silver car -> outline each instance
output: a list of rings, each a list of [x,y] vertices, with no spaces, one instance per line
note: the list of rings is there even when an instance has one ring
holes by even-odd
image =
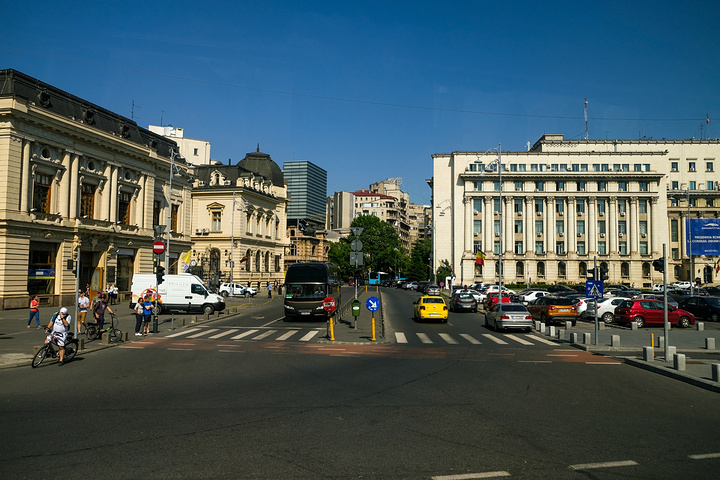
[[[426,295],[437,296],[441,295],[440,294],[440,290],[439,286],[431,284],[427,286],[426,291],[425,290]]]
[[[528,310],[524,305],[516,303],[502,303],[494,305],[485,312],[485,322],[486,326],[491,327],[495,330],[504,329],[521,329],[530,332],[533,326],[533,320],[532,316]]]

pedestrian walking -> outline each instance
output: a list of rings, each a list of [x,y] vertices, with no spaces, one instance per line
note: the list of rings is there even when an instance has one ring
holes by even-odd
[[[142,336],[141,329],[144,318],[144,309],[145,311],[144,303],[144,299],[139,298],[135,306],[136,321],[135,328],[135,336]]]
[[[81,291],[79,295],[78,302],[78,319],[76,327],[78,334],[80,333],[80,326],[85,327],[85,322],[87,311],[90,306],[90,301],[85,292]]]
[[[118,293],[117,287],[113,284],[111,284],[108,288],[108,290],[109,304],[112,305],[116,304],[117,298],[117,291]]]
[[[27,328],[31,328],[31,324],[34,317],[38,326],[35,328],[41,328],[40,324],[39,315],[39,297],[35,294],[30,301],[30,313],[28,321]]]
[[[272,298],[272,283],[268,282],[267,288],[268,290],[268,298]]]

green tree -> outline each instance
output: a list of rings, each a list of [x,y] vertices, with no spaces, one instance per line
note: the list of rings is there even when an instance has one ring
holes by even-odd
[[[423,280],[427,280],[430,270],[429,261],[431,254],[431,239],[425,239],[421,240],[418,240],[413,246],[409,261],[408,267],[406,271],[406,277],[410,279]]]
[[[354,272],[354,267],[350,265],[350,253],[351,249],[350,242],[344,238],[337,242],[330,242],[329,244],[328,261],[337,265],[341,278],[346,279],[352,277]]]
[[[450,265],[449,260],[441,260],[441,264],[437,270],[437,279],[438,283],[444,282],[446,278],[452,275],[452,270],[449,265]],[[447,285],[444,286],[447,287]]]
[[[402,250],[402,245],[395,229],[389,224],[373,216],[365,215],[356,217],[351,223],[351,227],[362,227],[363,231],[358,238],[363,243],[364,263],[362,267],[363,272],[374,271],[397,272],[398,269],[403,267],[406,261],[406,257]],[[357,238],[351,234],[350,240]]]

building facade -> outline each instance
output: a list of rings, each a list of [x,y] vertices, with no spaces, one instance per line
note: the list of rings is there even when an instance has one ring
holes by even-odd
[[[720,155],[720,140],[567,141],[560,135],[545,135],[527,152],[457,152],[433,155],[433,224],[435,232],[449,232],[435,237],[433,260],[435,270],[444,259],[449,261],[458,281],[465,283],[497,281],[501,251],[503,281],[509,283],[583,283],[596,259],[599,267],[607,270],[610,282],[646,287],[662,282],[662,275],[652,269],[652,261],[661,256],[665,244],[669,261],[669,281],[703,278],[718,259],[711,257],[693,257],[693,272],[685,243],[685,218],[717,218],[720,211],[720,191],[714,167]],[[485,254],[484,266],[475,263],[479,250]]]
[[[210,142],[206,140],[195,139],[184,137],[184,128],[177,128],[170,126],[159,126],[149,125],[147,130],[170,139],[176,143],[182,156],[190,163],[194,165],[209,165],[211,162],[210,152],[211,146]]]
[[[155,260],[152,245],[156,238],[170,238],[170,274],[177,270],[177,259],[191,247],[191,195],[187,182],[169,183],[172,175],[188,176],[188,165],[176,156],[177,146],[173,141],[139,127],[131,120],[14,70],[0,70],[0,243],[0,309],[27,307],[29,295],[37,294],[44,304],[74,304],[76,288],[89,286],[92,292],[106,289],[109,284],[116,284],[121,292],[129,290],[133,273],[152,273]],[[172,220],[164,236],[155,227],[166,224],[167,218]]]
[[[192,235],[193,247],[188,270],[200,276],[209,285],[216,287],[223,282],[236,282],[255,287],[265,287],[270,283],[283,283],[284,273],[284,252],[288,242],[286,232],[286,210],[288,203],[287,192],[282,171],[269,155],[258,151],[247,154],[237,165],[225,165],[218,163],[197,167],[193,186]]]
[[[289,222],[297,225],[298,220],[305,220],[317,228],[321,228],[325,224],[327,188],[327,171],[308,161],[289,161],[283,163],[283,171],[290,200],[287,213]]]

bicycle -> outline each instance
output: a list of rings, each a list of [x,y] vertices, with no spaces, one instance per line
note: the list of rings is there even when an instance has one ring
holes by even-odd
[[[111,324],[109,327],[101,329],[99,328],[97,323],[86,323],[86,327],[85,334],[88,341],[91,341],[102,337],[102,334],[106,332],[109,333],[109,339],[111,343],[122,342],[122,332],[116,326],[116,317],[114,313],[110,313]]]
[[[53,336],[50,341],[44,344],[38,351],[33,358],[31,364],[33,369],[37,367],[47,358],[58,358],[59,362],[59,346],[57,343],[57,339]],[[64,361],[65,362],[72,360],[79,349],[79,343],[72,332],[68,332],[64,348],[65,348]],[[48,334],[51,330],[46,328],[45,330]]]

